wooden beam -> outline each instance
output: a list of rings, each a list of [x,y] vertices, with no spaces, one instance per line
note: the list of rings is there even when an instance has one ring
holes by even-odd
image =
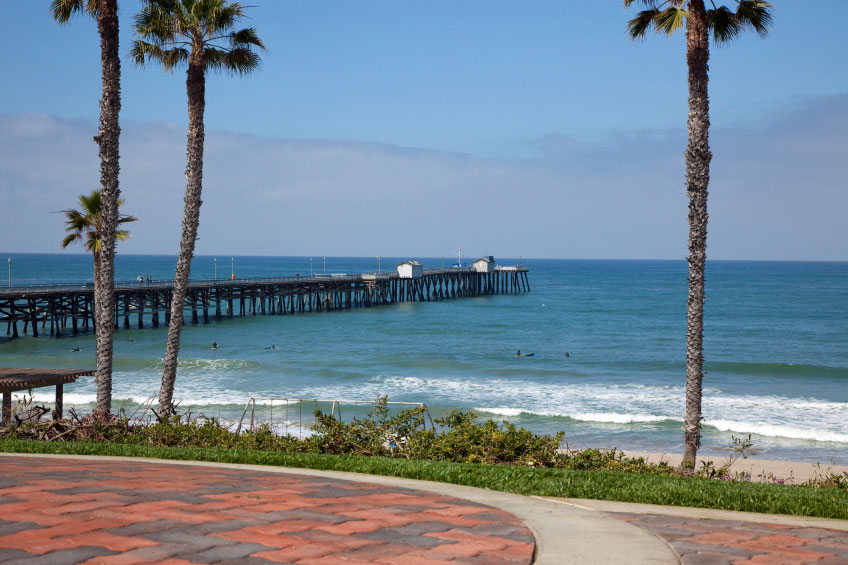
[[[11,422],[11,408],[12,392],[3,392],[2,409],[2,426],[9,426]]]
[[[61,420],[63,415],[63,383],[56,384],[55,401],[55,411],[54,420]]]

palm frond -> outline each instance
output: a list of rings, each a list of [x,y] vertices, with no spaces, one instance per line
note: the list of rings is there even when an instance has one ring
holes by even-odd
[[[209,33],[217,33],[231,29],[235,26],[238,21],[244,17],[244,6],[239,2],[227,4],[220,0],[199,0],[202,9],[198,10],[200,18],[206,22],[206,27]]]
[[[127,240],[130,236],[130,232],[127,230],[118,230],[114,233],[117,240],[123,241]]]
[[[67,246],[82,238],[81,233],[71,233],[66,236],[62,241],[61,246],[63,249],[69,247]]]
[[[740,0],[736,13],[741,25],[749,26],[756,31],[759,36],[766,36],[773,22],[771,8],[774,6],[768,2],[760,0]]]
[[[671,6],[655,15],[653,20],[658,32],[663,32],[670,35],[678,29],[684,27],[687,13],[682,8],[675,6]]]
[[[628,8],[635,4],[639,4],[649,9],[661,10],[667,5],[669,5],[680,9],[688,0],[624,0],[624,7]]]
[[[173,40],[177,32],[176,18],[174,16],[174,7],[179,4],[170,0],[154,0],[148,2],[135,17],[134,29],[141,37],[155,43],[160,43]]]
[[[708,27],[712,30],[714,41],[718,44],[725,43],[730,41],[737,37],[742,30],[742,26],[737,15],[731,11],[725,6],[720,6],[722,7],[707,11],[707,17]]]
[[[255,28],[245,28],[231,33],[230,38],[231,43],[234,48],[242,48],[257,47],[265,51],[266,49],[263,42],[258,35]]]
[[[656,9],[658,4],[659,0],[624,0],[624,7],[628,8],[634,4],[640,4],[650,9]]]
[[[85,220],[86,216],[77,210],[64,210],[60,212],[65,214],[67,218],[66,222],[67,224],[74,223],[79,223]]]
[[[165,69],[171,71],[180,63],[188,60],[190,54],[188,50],[180,47],[164,48],[161,46],[138,40],[135,40],[130,51],[130,55],[134,62],[140,66],[144,66],[147,61],[154,61],[162,64]]]
[[[97,0],[52,0],[50,6],[49,10],[54,19],[58,22],[64,24],[68,23],[72,16],[77,13],[86,13],[91,16],[96,18],[98,14],[98,4]]]
[[[227,71],[235,74],[246,75],[261,69],[261,59],[258,54],[246,48],[238,48],[227,51],[215,48],[207,48],[205,51],[207,68],[216,71]]]
[[[632,39],[645,37],[647,29],[655,23],[654,19],[659,12],[656,8],[639,12],[636,16],[628,22],[627,27],[628,33]]]
[[[82,195],[78,198],[88,214],[94,217],[99,216],[102,210],[102,205],[101,190],[94,190],[88,195]]]

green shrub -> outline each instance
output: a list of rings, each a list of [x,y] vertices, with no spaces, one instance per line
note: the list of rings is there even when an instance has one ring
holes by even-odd
[[[540,435],[505,421],[479,421],[475,412],[454,410],[442,418],[435,419],[438,429],[425,427],[425,409],[418,406],[390,415],[386,397],[381,397],[365,417],[345,422],[316,409],[313,433],[303,438],[277,435],[268,424],[236,434],[215,419],[193,419],[189,416],[179,416],[151,423],[143,423],[128,418],[123,413],[105,418],[78,416],[72,411],[68,419],[56,422],[39,419],[48,411],[29,409],[38,417],[18,418],[13,426],[0,430],[0,439],[26,439],[64,442],[85,441],[170,448],[214,448],[274,453],[344,455],[472,464],[506,465],[529,470],[558,469],[577,471],[599,471],[660,476],[680,476],[680,471],[665,462],[649,463],[642,458],[630,458],[618,450],[562,450],[563,432],[553,435]],[[742,439],[734,438],[734,452],[726,464],[718,468],[710,461],[704,462],[696,478],[739,482],[750,481],[748,474],[730,475],[729,466],[738,457],[745,457],[752,445],[750,437]],[[848,490],[848,475],[822,473],[806,486]]]

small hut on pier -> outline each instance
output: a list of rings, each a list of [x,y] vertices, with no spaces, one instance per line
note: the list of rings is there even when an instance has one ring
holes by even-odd
[[[397,269],[399,278],[414,279],[419,279],[423,277],[423,265],[419,262],[415,260],[407,260],[397,265]]]
[[[496,267],[496,263],[493,256],[487,256],[474,261],[473,266],[476,272],[483,273],[489,273],[494,272]]]

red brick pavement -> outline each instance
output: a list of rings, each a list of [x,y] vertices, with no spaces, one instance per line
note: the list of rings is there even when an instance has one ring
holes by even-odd
[[[503,511],[469,501],[416,490],[310,476],[207,467],[104,460],[82,460],[2,456],[0,460],[0,563],[87,563],[126,564],[150,562],[169,563],[297,563],[301,564],[360,563],[413,564],[462,563],[520,564],[532,562],[535,546],[533,535],[520,520]]]
[[[848,565],[848,532],[821,528],[739,521],[708,519],[648,514],[620,513],[609,514],[637,525],[653,533],[666,541],[676,550],[684,565],[796,565],[814,563],[825,565]]]

